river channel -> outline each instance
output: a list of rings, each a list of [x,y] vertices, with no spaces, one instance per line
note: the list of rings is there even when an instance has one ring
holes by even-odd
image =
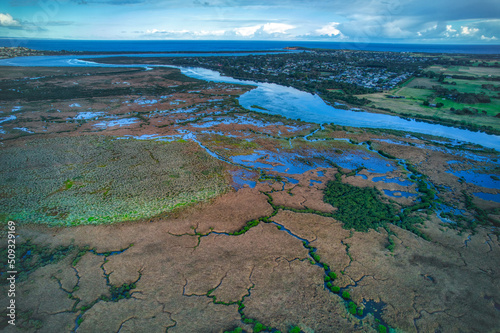
[[[500,151],[500,136],[487,134],[483,132],[474,132],[469,130],[418,121],[411,119],[405,119],[395,116],[357,111],[338,109],[324,102],[319,96],[288,87],[276,84],[241,80],[223,76],[218,72],[202,68],[191,68],[172,66],[164,66],[178,68],[187,76],[208,81],[249,85],[254,85],[256,88],[240,96],[239,101],[242,106],[251,110],[284,116],[288,118],[321,124],[328,123],[345,126],[390,129],[439,136],[454,140],[477,144]],[[88,58],[110,57],[108,56],[48,56],[22,57],[0,60],[0,66],[25,66],[30,67],[39,66],[44,67],[48,66],[61,67],[143,67],[148,68],[160,66],[146,65],[124,65],[100,64],[84,60]],[[174,56],[201,56],[198,54],[180,54]],[[258,110],[251,106],[260,106]]]

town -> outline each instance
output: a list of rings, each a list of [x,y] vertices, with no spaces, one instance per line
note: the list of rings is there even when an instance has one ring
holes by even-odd
[[[410,53],[376,52],[345,50],[299,50],[289,53],[232,57],[215,57],[171,59],[175,63],[186,65],[194,65],[216,69],[229,76],[266,81],[302,88],[301,86],[347,90],[343,93],[350,93],[350,90],[363,90],[363,92],[372,92],[389,90],[393,88],[427,66],[437,58]]]

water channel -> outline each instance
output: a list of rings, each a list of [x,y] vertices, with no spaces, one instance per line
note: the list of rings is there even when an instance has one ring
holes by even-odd
[[[463,129],[418,121],[405,119],[395,116],[357,111],[338,109],[324,102],[319,96],[288,87],[276,84],[241,80],[223,76],[218,72],[202,68],[167,66],[178,68],[187,76],[208,81],[252,85],[258,87],[240,96],[239,101],[242,106],[251,110],[270,113],[314,123],[333,123],[343,126],[392,129],[439,136],[447,138],[481,145],[493,149],[500,150],[500,136],[487,134],[482,132],[475,132]],[[48,56],[22,57],[0,60],[0,66],[26,66],[85,67],[139,67],[150,68],[154,65],[124,65],[100,64],[84,60],[89,58],[110,57],[106,56]],[[254,104],[268,111],[253,108]],[[189,54],[179,55],[180,56],[195,56]]]

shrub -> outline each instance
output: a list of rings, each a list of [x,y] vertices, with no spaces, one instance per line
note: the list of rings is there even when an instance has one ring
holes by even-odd
[[[254,333],[258,333],[266,329],[266,327],[262,324],[258,322],[259,323],[256,323],[253,329],[253,331]]]
[[[387,239],[389,240],[389,244],[385,247],[391,252],[395,251],[394,250],[395,244],[394,240],[390,237]]]
[[[342,298],[344,298],[346,300],[350,299],[351,296],[350,296],[349,292],[345,291],[343,291],[342,294]]]
[[[351,301],[350,303],[349,301],[348,308],[349,312],[353,315],[355,315],[357,312],[357,307],[355,303]]]
[[[317,262],[320,262],[321,258],[319,255],[313,252],[314,253],[311,253],[312,258]]]

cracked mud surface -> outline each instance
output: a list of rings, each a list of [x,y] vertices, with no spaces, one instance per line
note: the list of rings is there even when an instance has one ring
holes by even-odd
[[[246,316],[283,331],[296,324],[306,332],[357,331],[373,331],[369,320],[361,321],[348,313],[341,298],[325,289],[322,268],[312,264],[302,242],[272,224],[262,223],[239,236],[212,233],[201,237],[193,234],[175,235],[170,231],[177,228],[178,219],[163,219],[158,221],[110,226],[86,226],[57,230],[34,226],[25,229],[21,235],[42,246],[71,245],[95,247],[97,252],[127,250],[104,257],[87,251],[73,268],[74,251],[65,259],[37,270],[18,288],[30,296],[18,305],[31,312],[31,317],[43,320],[44,326],[36,332],[71,331],[78,316],[82,314],[77,332],[218,332],[242,325],[236,302],[244,300]],[[385,247],[386,231],[362,233],[346,230],[332,218],[280,210],[272,219],[300,238],[308,240],[327,265],[339,275],[337,284],[349,291],[354,301],[372,300],[385,303],[382,318],[392,326],[409,332],[448,331],[472,326],[487,333],[498,319],[493,302],[498,299],[498,269],[497,260],[500,250],[499,242],[491,240],[487,230],[479,229],[464,248],[464,237],[451,230],[442,232],[435,221],[428,222],[426,231],[434,238],[429,242],[396,227],[390,227],[397,231],[396,248],[392,254]],[[110,284],[116,286],[137,281],[130,298],[113,301],[99,300],[100,295],[110,295],[104,273],[108,274]],[[181,221],[204,223],[200,218],[203,208],[183,213]],[[77,309],[94,302],[90,309],[72,312],[75,301],[67,297],[77,284],[80,288],[71,294],[80,300]],[[257,196],[252,188],[238,191],[240,200]],[[234,226],[222,226],[221,231],[232,231]],[[250,206],[246,214],[260,214]],[[232,200],[231,193],[220,201]],[[212,205],[204,208],[209,213]]]

